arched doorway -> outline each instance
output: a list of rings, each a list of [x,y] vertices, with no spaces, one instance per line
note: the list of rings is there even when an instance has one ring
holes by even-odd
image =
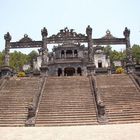
[[[71,76],[75,75],[75,69],[72,67],[68,67],[64,69],[64,76]]]
[[[62,75],[62,69],[60,68],[59,67],[57,72],[59,77],[60,76]]]
[[[61,53],[61,58],[64,58],[64,50],[62,50]]]
[[[102,61],[100,59],[98,62],[98,68],[102,68]]]
[[[73,57],[72,52],[72,50],[67,50],[66,53],[66,57],[68,58],[72,58]]]
[[[81,75],[80,76],[82,75],[82,71],[80,67],[78,67],[77,70],[77,75]]]
[[[78,57],[78,53],[77,50],[74,50],[74,57]]]

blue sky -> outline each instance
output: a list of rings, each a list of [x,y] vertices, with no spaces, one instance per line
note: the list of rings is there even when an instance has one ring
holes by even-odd
[[[41,29],[45,26],[48,30],[49,35],[55,34],[61,29],[67,26],[69,28],[75,29],[75,31],[81,33],[85,34],[85,30],[88,24],[93,28],[93,38],[98,38],[104,36],[108,28],[115,37],[123,37],[123,31],[126,26],[131,30],[130,38],[131,40],[131,45],[136,44],[140,44],[140,16],[139,18],[140,10],[140,0],[6,0],[0,0],[0,15],[1,19],[0,24],[0,51],[4,49],[5,43],[3,37],[6,32],[10,32],[12,36],[12,41],[17,41],[22,38],[24,34],[28,34],[33,40],[41,40]],[[119,50],[125,46],[113,46],[113,48]],[[25,51],[28,52],[29,50]]]

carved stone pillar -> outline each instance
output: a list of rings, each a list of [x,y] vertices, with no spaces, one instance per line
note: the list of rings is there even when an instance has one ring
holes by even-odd
[[[42,38],[43,45],[42,48],[43,46],[42,59],[42,65],[46,65],[47,63],[48,52],[47,43],[47,39],[48,33],[46,28],[45,27],[41,30]]]
[[[127,61],[130,62],[132,61],[132,57],[131,54],[132,56],[131,52],[130,39],[130,31],[126,26],[125,29],[123,33],[125,37],[126,45],[126,53]]]
[[[64,76],[64,69],[62,69],[62,76]]]
[[[64,57],[66,60],[67,55],[66,57],[66,50],[64,50]]]
[[[123,33],[125,37],[126,45],[126,66],[127,72],[133,72],[134,68],[134,65],[132,61],[132,52],[130,42],[130,31],[126,26],[125,29]]]
[[[74,50],[72,50],[72,57],[74,58],[75,57],[74,54]]]
[[[62,58],[61,49],[59,52],[59,59],[61,59]]]
[[[11,36],[9,32],[6,32],[8,33],[4,35],[5,43],[5,51],[4,64],[5,66],[9,66],[9,61],[10,57],[9,54],[10,48],[10,44]]]
[[[42,72],[43,75],[47,75],[48,67],[47,68],[48,58],[48,52],[47,43],[47,39],[48,33],[46,28],[44,27],[41,31],[43,45],[42,48],[42,61],[41,68],[40,68]]]
[[[77,76],[78,75],[77,70],[77,68],[75,68],[75,76]]]
[[[88,59],[90,63],[94,63],[93,51],[92,46],[93,48],[92,34],[92,28],[88,25],[87,29],[86,27],[86,31],[88,42]]]
[[[88,75],[93,75],[94,73],[95,66],[94,63],[93,49],[92,33],[92,29],[88,24],[88,27],[86,29],[87,38],[88,42],[88,58],[89,64],[87,65],[87,69]]]

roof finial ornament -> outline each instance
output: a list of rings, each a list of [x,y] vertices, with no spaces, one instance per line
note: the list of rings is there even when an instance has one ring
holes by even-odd
[[[4,39],[7,41],[10,41],[11,40],[11,36],[9,32],[8,32],[4,35]]]
[[[111,34],[110,30],[108,28],[106,32],[107,35]]]
[[[41,31],[42,38],[43,37],[47,37],[48,36],[48,32],[46,28],[44,27]]]
[[[125,37],[126,38],[130,36],[130,31],[126,26],[125,29],[123,33]]]

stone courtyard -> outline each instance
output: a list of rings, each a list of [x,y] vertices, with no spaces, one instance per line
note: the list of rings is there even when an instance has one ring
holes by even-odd
[[[140,124],[138,123],[136,124],[128,124],[110,125],[103,125],[85,126],[80,126],[62,127],[47,127],[29,128],[0,128],[0,136],[2,140],[45,140],[73,140],[77,139],[80,140],[123,140],[139,140],[140,138],[140,134],[139,132],[140,128]]]

